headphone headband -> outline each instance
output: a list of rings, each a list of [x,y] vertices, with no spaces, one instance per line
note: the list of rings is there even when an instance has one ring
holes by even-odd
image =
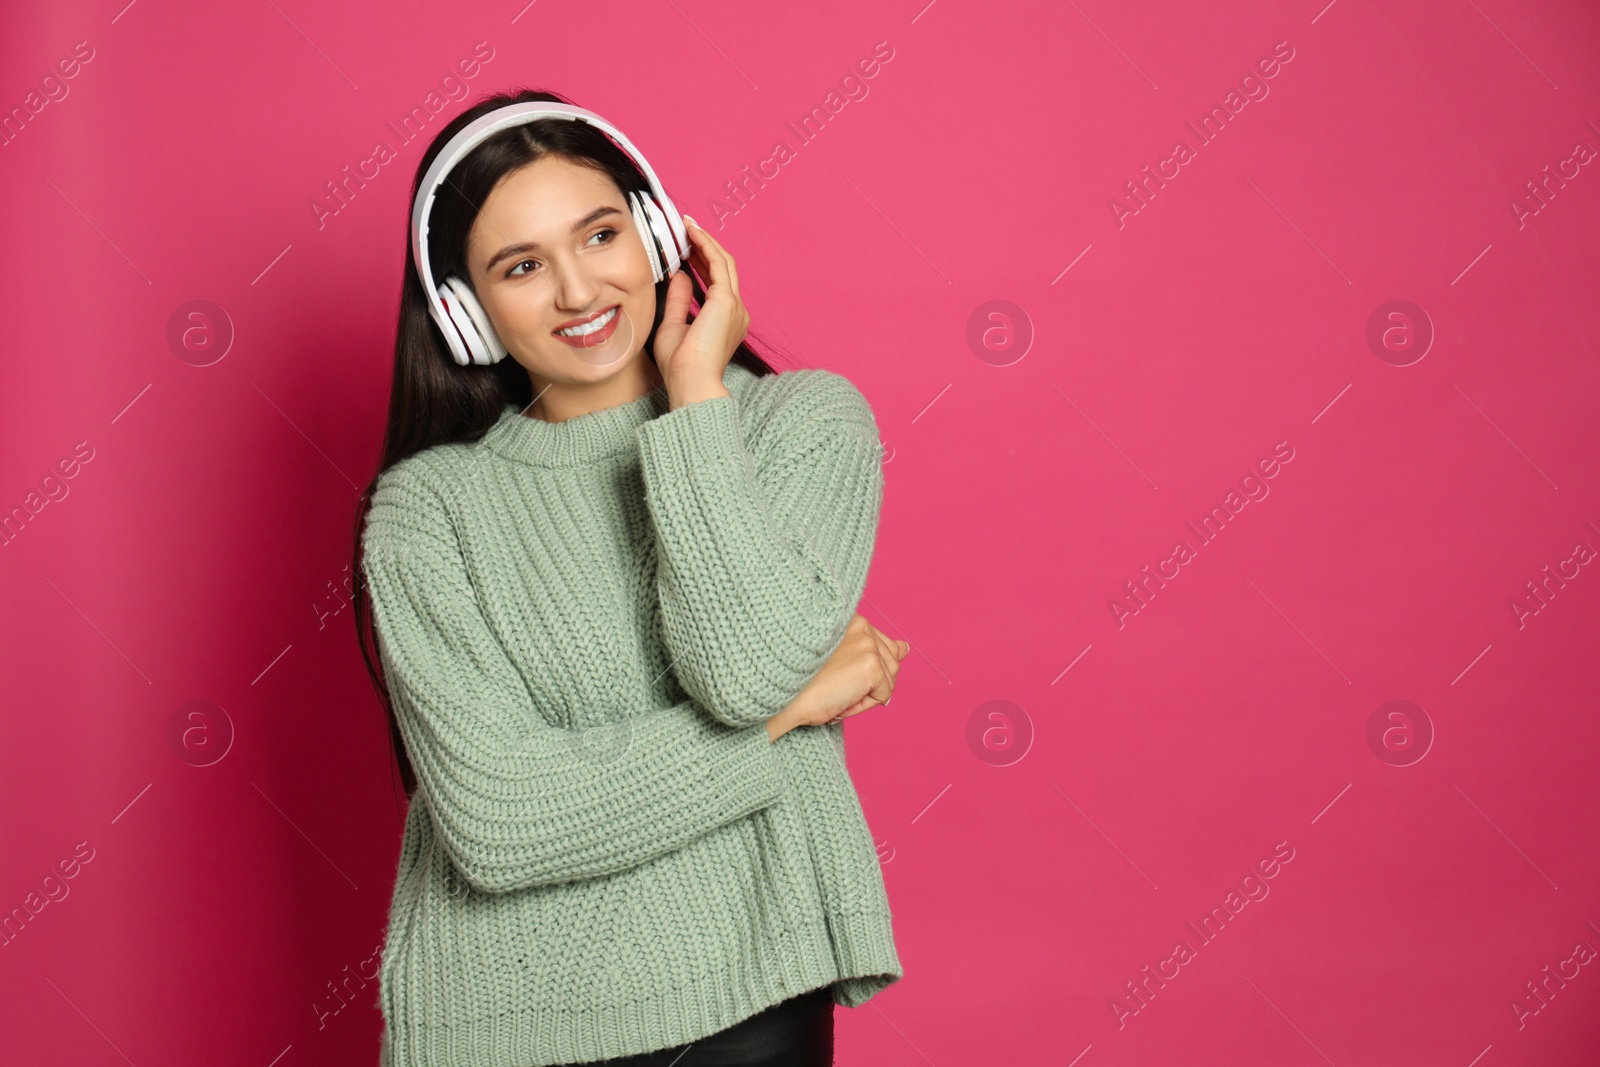
[[[447,277],[445,288],[464,314],[453,314],[434,281],[428,255],[428,220],[438,190],[461,159],[490,136],[504,129],[544,118],[559,118],[585,122],[601,130],[619,145],[648,180],[654,203],[637,193],[628,197],[657,282],[677,269],[690,247],[684,223],[646,159],[617,128],[593,112],[568,104],[535,101],[505,105],[472,121],[450,138],[430,165],[416,191],[411,214],[411,236],[414,263],[428,299],[430,311],[458,364],[495,362],[507,354],[464,280]],[[665,258],[664,265],[651,244],[652,232]]]

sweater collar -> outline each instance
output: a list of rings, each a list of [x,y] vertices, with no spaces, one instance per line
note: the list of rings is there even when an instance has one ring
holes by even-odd
[[[481,446],[505,458],[535,467],[577,467],[638,448],[637,432],[645,423],[670,411],[668,397],[664,386],[624,403],[555,423],[522,414],[522,406],[511,402],[481,439]],[[735,396],[756,374],[732,361],[724,371],[723,384]]]

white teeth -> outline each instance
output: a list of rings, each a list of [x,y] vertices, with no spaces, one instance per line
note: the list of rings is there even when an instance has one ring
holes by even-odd
[[[614,306],[610,311],[586,324],[572,328],[556,331],[562,335],[575,337],[588,335],[602,329],[610,323],[619,309]]]

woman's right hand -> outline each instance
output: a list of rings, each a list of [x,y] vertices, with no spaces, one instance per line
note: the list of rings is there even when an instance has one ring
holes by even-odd
[[[811,726],[831,723],[890,701],[901,661],[909,652],[909,643],[886,636],[861,615],[857,613],[850,621],[843,639],[820,670],[788,706],[768,721],[768,732],[772,740],[796,726]]]

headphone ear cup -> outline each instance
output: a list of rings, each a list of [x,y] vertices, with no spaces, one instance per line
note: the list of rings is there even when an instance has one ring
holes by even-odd
[[[641,193],[639,196],[650,222],[651,228],[661,249],[665,252],[666,264],[666,274],[670,275],[678,269],[680,262],[676,241],[665,215],[654,199]]]
[[[440,323],[440,328],[455,361],[458,365],[467,366],[474,362],[483,362],[480,357],[481,343],[475,336],[475,327],[466,311],[461,305],[454,289],[447,285],[440,285],[437,290],[438,300],[445,313],[445,321]]]
[[[452,312],[452,320],[462,327],[462,332],[476,362],[486,364],[497,362],[507,356],[507,350],[495,332],[490,319],[477,300],[469,285],[456,276],[445,278],[445,285],[469,320],[463,325],[454,307],[447,303],[447,308]]]
[[[635,224],[651,266],[654,281],[658,282],[667,276],[653,238],[653,227],[645,212],[643,195],[635,191],[630,193],[628,197]]]

